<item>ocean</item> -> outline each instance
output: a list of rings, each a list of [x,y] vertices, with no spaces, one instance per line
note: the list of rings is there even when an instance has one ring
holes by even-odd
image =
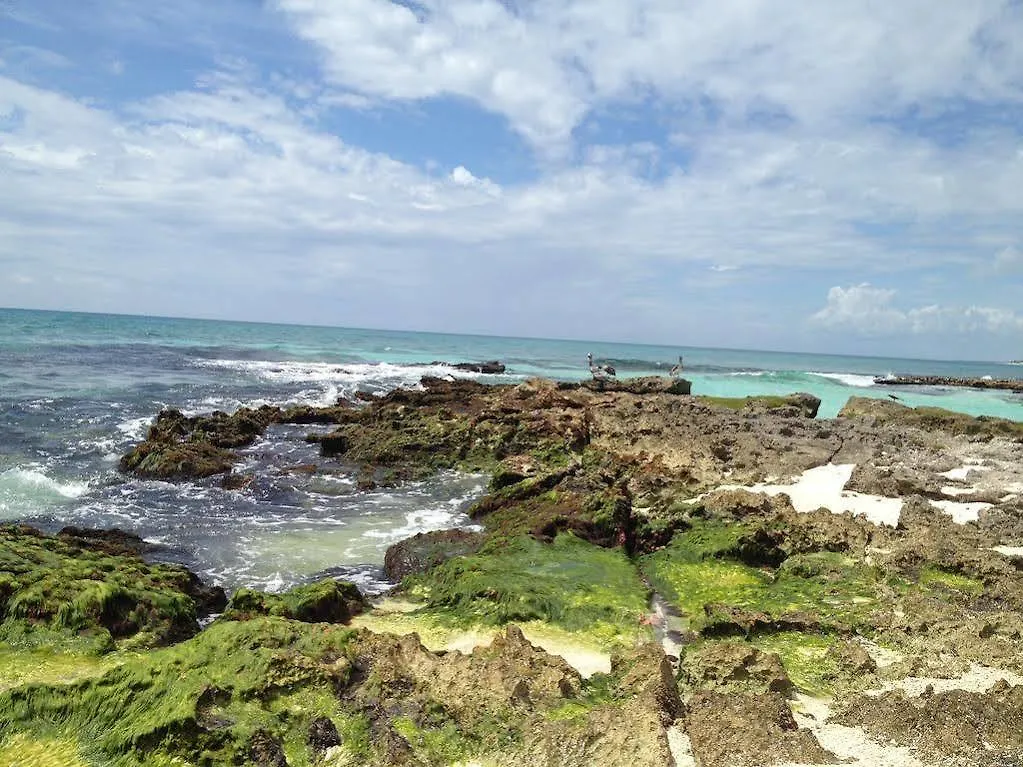
[[[936,387],[876,387],[872,378],[889,374],[1018,378],[1023,368],[991,362],[955,362],[441,334],[41,311],[0,309],[0,521],[21,521],[52,532],[66,525],[124,529],[160,545],[155,558],[184,563],[208,581],[230,589],[247,586],[276,591],[322,576],[346,577],[373,594],[386,588],[381,565],[388,545],[421,531],[470,524],[464,510],[485,491],[486,477],[450,473],[395,489],[357,492],[353,476],[324,469],[313,474],[289,470],[319,460],[316,448],[295,437],[316,427],[276,427],[244,453],[243,470],[257,479],[240,491],[222,489],[218,479],[179,484],[131,479],[117,472],[118,458],[143,436],[151,419],[163,407],[174,406],[190,414],[271,403],[329,404],[359,392],[383,393],[400,386],[414,386],[422,375],[452,375],[492,382],[516,382],[535,375],[577,381],[588,377],[586,353],[616,365],[619,377],[666,373],[681,354],[695,394],[723,396],[809,391],[822,399],[820,417],[833,417],[850,396],[884,397],[895,392],[904,402],[1023,421],[1023,395]],[[430,363],[495,360],[508,366],[503,376],[462,373]]]

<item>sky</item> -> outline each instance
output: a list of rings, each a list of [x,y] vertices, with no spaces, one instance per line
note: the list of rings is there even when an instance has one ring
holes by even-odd
[[[850,0],[840,3],[767,0],[180,0],[0,0],[0,306],[703,346],[963,359],[1023,358],[1023,0]]]

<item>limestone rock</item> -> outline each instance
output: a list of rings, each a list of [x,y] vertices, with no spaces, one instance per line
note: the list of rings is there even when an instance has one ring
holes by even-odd
[[[460,530],[445,530],[418,534],[395,544],[387,548],[384,560],[384,569],[386,577],[393,582],[399,582],[408,575],[424,572],[452,557],[474,553],[482,545],[484,538],[483,534]]]

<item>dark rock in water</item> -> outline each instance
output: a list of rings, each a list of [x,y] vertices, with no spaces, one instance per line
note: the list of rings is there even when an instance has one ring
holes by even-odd
[[[203,478],[231,471],[236,458],[234,453],[203,442],[196,443],[147,441],[135,447],[121,459],[119,466],[122,472],[129,473],[139,477],[168,480],[177,480]]]
[[[580,383],[559,383],[559,389],[568,390],[581,388],[599,392],[622,392],[640,395],[660,394],[687,395],[691,393],[691,381],[679,378],[675,379],[659,376],[644,376],[633,378],[615,379],[611,378],[603,379],[587,380]]]
[[[346,436],[341,433],[334,432],[334,433],[320,436],[316,441],[320,444],[320,452],[322,456],[327,457],[342,455],[348,450],[349,442]]]
[[[105,530],[67,526],[60,529],[57,536],[66,542],[96,551],[114,555],[139,555],[158,549],[156,545],[147,542],[137,535],[116,529]]]
[[[259,767],[288,767],[287,760],[281,743],[265,730],[261,729],[253,733],[249,742],[249,754],[253,763]]]
[[[307,744],[314,755],[321,758],[328,749],[341,745],[342,741],[335,724],[328,717],[320,717],[313,721],[310,726],[307,738]]]
[[[1023,392],[1023,380],[1015,379],[971,378],[939,376],[884,376],[874,378],[874,383],[879,385],[958,387],[1003,390],[1015,392]]]
[[[385,555],[384,566],[385,574],[389,581],[398,582],[408,575],[422,573],[455,556],[463,556],[477,552],[485,538],[484,534],[453,529],[418,534],[389,547]]]
[[[455,363],[450,366],[461,371],[485,374],[500,374],[504,373],[506,369],[505,365],[496,360],[476,363]]]
[[[222,479],[221,486],[227,490],[240,490],[249,486],[254,480],[253,475],[241,474],[237,474],[230,472]]]
[[[436,360],[428,364],[432,366],[444,366],[466,372],[471,372],[485,374],[500,374],[505,372],[506,368],[504,364],[497,360],[478,362],[467,362],[453,363]]]
[[[344,400],[340,400],[336,406],[331,408],[315,407],[306,405],[294,406],[288,408],[280,414],[280,423],[297,424],[331,424],[338,423],[343,419],[345,414],[353,405]]]
[[[244,588],[236,591],[222,617],[229,620],[247,620],[260,615],[277,616],[310,623],[344,623],[368,607],[365,599],[353,583],[325,579],[314,583],[296,587],[282,594],[272,594]]]
[[[203,416],[187,417],[174,408],[161,411],[148,432],[146,440],[132,449],[120,462],[121,471],[145,478],[173,480],[206,477],[229,471],[237,458],[231,450],[252,444],[271,424],[281,419],[281,408],[264,406],[258,409],[242,408],[232,415],[219,411]]]

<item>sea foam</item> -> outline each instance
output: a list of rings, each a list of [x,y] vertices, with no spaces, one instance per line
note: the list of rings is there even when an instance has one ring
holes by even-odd
[[[875,386],[874,376],[848,373],[820,372],[810,371],[808,375],[825,378],[839,382],[847,386],[859,388],[865,388]]]
[[[62,482],[48,476],[42,471],[36,468],[15,467],[0,473],[0,518],[13,519],[43,512],[56,503],[79,498],[90,490],[89,482],[75,481]]]
[[[249,374],[261,380],[277,384],[326,384],[325,389],[305,389],[291,399],[301,404],[330,405],[341,397],[349,397],[357,391],[368,391],[382,394],[393,389],[418,387],[421,377],[426,376],[450,379],[480,379],[488,375],[458,369],[442,364],[351,363],[341,364],[320,362],[241,360],[195,360],[193,364],[199,367],[227,369]]]

